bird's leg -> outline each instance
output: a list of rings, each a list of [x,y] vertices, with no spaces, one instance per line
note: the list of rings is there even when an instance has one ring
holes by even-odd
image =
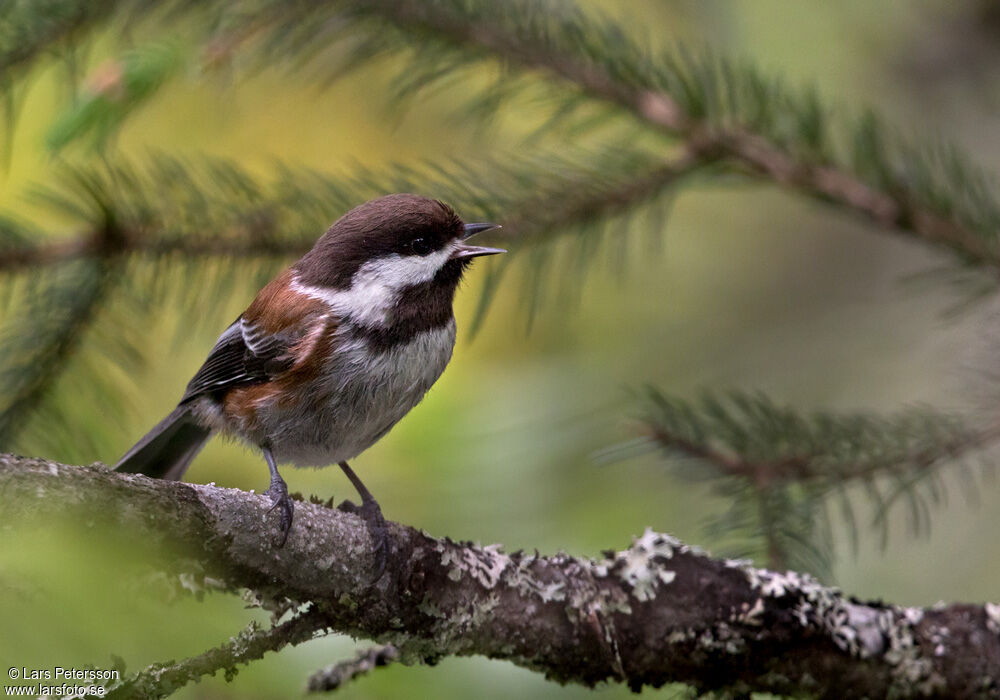
[[[345,460],[338,464],[360,495],[362,502],[360,507],[345,503],[346,509],[359,515],[363,518],[373,539],[373,544],[376,555],[376,563],[373,581],[377,581],[385,571],[388,529],[379,505],[360,479]]]
[[[288,494],[287,485],[280,475],[273,454],[269,448],[265,447],[261,449],[270,472],[270,485],[265,494],[270,497],[272,505],[268,512],[278,508],[280,513],[280,539],[276,547],[284,547],[292,522],[294,507]]]

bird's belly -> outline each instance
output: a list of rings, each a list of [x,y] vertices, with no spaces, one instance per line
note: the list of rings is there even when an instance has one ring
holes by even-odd
[[[374,352],[363,339],[344,337],[340,352],[328,361],[325,371],[306,386],[291,404],[272,403],[258,408],[257,417],[270,437],[272,449],[279,462],[290,462],[300,466],[324,466],[355,457],[383,436],[418,403],[444,370],[451,356],[455,339],[455,323],[452,319],[447,326],[422,333],[411,341]]]

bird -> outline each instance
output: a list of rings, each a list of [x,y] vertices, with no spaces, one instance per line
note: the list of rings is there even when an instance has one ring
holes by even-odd
[[[292,525],[294,506],[277,465],[289,463],[303,468],[338,464],[361,497],[361,505],[344,504],[364,519],[379,556],[376,579],[384,572],[387,529],[380,506],[348,463],[375,443],[419,403],[450,362],[457,336],[453,303],[459,283],[473,259],[507,251],[468,243],[469,237],[501,227],[491,223],[466,223],[444,202],[415,194],[401,193],[379,197],[355,207],[334,222],[307,253],[266,285],[240,316],[224,330],[187,386],[176,408],[129,449],[115,466],[116,471],[179,481],[206,442],[215,434],[230,436],[260,451],[271,476],[266,494],[279,515],[276,545],[283,548]]]

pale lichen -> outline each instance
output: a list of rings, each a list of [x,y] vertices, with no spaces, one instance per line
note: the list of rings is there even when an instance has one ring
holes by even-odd
[[[762,598],[757,598],[752,605],[746,603],[742,603],[739,610],[734,612],[733,621],[748,626],[759,626],[763,624],[763,614],[765,610],[764,602]]]
[[[726,561],[728,567],[743,571],[752,588],[759,591],[764,598],[794,597],[798,599],[792,609],[793,615],[801,625],[820,629],[842,650],[858,658],[880,657],[893,667],[893,692],[901,696],[917,693],[933,693],[945,682],[934,669],[933,661],[924,655],[916,640],[916,628],[923,618],[923,611],[915,608],[868,605],[851,601],[837,588],[825,586],[811,576],[790,571],[782,573],[756,568],[743,561]]]
[[[616,572],[620,579],[630,587],[633,596],[643,602],[651,600],[655,597],[660,587],[671,584],[676,579],[676,571],[664,568],[662,562],[672,559],[676,553],[684,553],[689,551],[688,547],[672,536],[656,532],[648,527],[641,537],[636,538],[631,547],[616,554],[612,561],[611,570]]]
[[[518,575],[514,584],[514,586],[522,596],[528,597],[533,596],[537,597],[544,603],[555,601],[562,601],[566,599],[565,583],[561,581],[543,582],[532,576],[528,575]]]
[[[1000,604],[986,603],[984,607],[987,619],[986,623],[987,629],[996,634],[1000,635]]]
[[[466,574],[488,589],[494,588],[500,580],[505,570],[511,564],[511,558],[501,551],[501,545],[493,544],[482,547],[468,547],[462,548],[450,547],[440,542],[439,546],[441,553],[441,565],[449,568],[448,578],[454,581],[459,581]]]

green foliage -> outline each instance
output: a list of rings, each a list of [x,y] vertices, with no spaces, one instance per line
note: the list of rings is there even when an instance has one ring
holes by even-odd
[[[201,26],[206,66],[230,62],[237,53],[255,56],[260,66],[285,63],[327,81],[370,62],[403,54],[407,57],[393,83],[396,102],[444,85],[469,84],[466,115],[495,115],[497,107],[523,92],[543,89],[553,115],[538,126],[544,132],[559,124],[578,130],[605,123],[614,112],[594,110],[595,101],[611,103],[675,137],[706,136],[738,165],[746,158],[736,143],[749,134],[807,175],[821,168],[837,169],[896,201],[893,223],[911,231],[923,215],[932,214],[962,229],[935,240],[955,250],[967,262],[996,266],[995,238],[1000,216],[991,178],[954,147],[935,140],[910,142],[870,111],[854,120],[835,119],[813,90],[794,90],[746,62],[681,47],[665,52],[648,49],[620,24],[567,3],[524,0],[496,3],[461,0],[290,3],[264,0],[249,8],[218,2],[194,4],[177,0],[162,7],[175,24],[191,17]],[[52,146],[59,147],[88,132],[104,138],[176,71],[178,60],[173,51],[132,52],[122,61],[123,89],[117,97],[92,93],[61,118],[52,131]],[[498,57],[526,69],[540,69],[561,79],[554,85],[541,82],[523,70],[501,69],[492,83],[476,85],[473,72]],[[89,19],[86,3],[54,2],[64,18],[56,27],[83,25]],[[16,13],[21,23],[40,23],[31,33],[44,37],[55,30],[28,8]],[[673,113],[650,117],[647,96],[666,96]],[[133,16],[136,4],[122,0],[100,7]],[[827,199],[828,193],[812,191],[803,183],[806,192]],[[758,176],[759,162],[750,168]]]
[[[0,253],[4,253],[11,252],[18,249],[27,247],[37,236],[37,232],[32,229],[29,224],[11,216],[0,216]]]
[[[183,53],[178,47],[167,44],[152,44],[125,54],[121,60],[107,63],[100,68],[76,103],[53,124],[48,134],[48,145],[54,151],[58,151],[71,142],[90,135],[97,147],[103,146],[130,114],[153,97],[159,87],[173,77],[183,66]]]
[[[647,394],[649,409],[645,420],[654,434],[662,437],[667,448],[702,450],[725,459],[733,472],[758,465],[767,470],[768,479],[825,480],[841,481],[889,471],[904,473],[915,466],[922,468],[958,450],[978,436],[955,417],[924,409],[914,409],[889,417],[870,414],[836,414],[820,412],[809,415],[776,404],[763,395],[735,393],[722,397],[706,395],[696,404],[665,396],[653,388]]]
[[[942,502],[945,490],[940,467],[958,460],[965,461],[992,438],[990,432],[970,427],[957,417],[921,407],[886,416],[867,413],[803,413],[776,403],[764,395],[733,392],[721,396],[707,393],[696,402],[669,396],[650,386],[644,394],[642,420],[650,436],[648,445],[662,450],[664,456],[685,478],[714,480],[720,493],[733,501],[733,508],[710,521],[709,532],[717,538],[741,532],[745,538],[734,553],[740,556],[767,555],[786,565],[828,574],[832,544],[828,517],[818,517],[831,502],[838,503],[855,548],[857,544],[856,517],[848,489],[857,486],[868,497],[874,513],[873,524],[881,528],[883,544],[888,536],[888,509],[899,502],[907,505],[910,529],[916,534],[929,528],[931,505]],[[966,464],[962,472],[970,477]]]
[[[525,274],[535,281],[524,290],[525,303],[537,310],[548,270],[558,260],[570,261],[581,277],[552,276],[556,283],[575,290],[595,254],[607,220],[617,221],[614,245],[627,246],[625,219],[640,215],[683,175],[641,152],[580,153],[576,159],[548,154],[419,167],[398,165],[341,178],[275,163],[273,177],[262,178],[229,161],[217,159],[184,160],[161,155],[138,163],[116,158],[86,166],[64,165],[56,184],[36,189],[33,200],[77,228],[108,233],[92,243],[95,260],[74,263],[86,270],[116,266],[115,294],[105,295],[103,286],[59,268],[42,295],[15,293],[16,276],[0,277],[0,289],[17,298],[35,298],[24,317],[10,326],[10,343],[1,354],[6,371],[0,375],[0,395],[14,397],[4,412],[0,445],[14,445],[15,427],[29,428],[31,445],[54,450],[62,459],[91,459],[102,452],[93,444],[75,444],[44,427],[51,424],[68,425],[67,417],[40,410],[58,408],[42,400],[75,351],[84,351],[73,365],[77,382],[104,390],[104,402],[121,411],[120,388],[109,387],[99,363],[90,362],[88,353],[107,354],[107,344],[122,341],[123,368],[141,365],[141,338],[130,344],[130,331],[170,300],[170,306],[207,327],[226,321],[204,305],[205,298],[226,298],[242,279],[256,279],[261,287],[281,262],[308,249],[330,222],[359,202],[393,191],[420,191],[448,202],[469,219],[505,221],[519,247],[532,249],[531,254],[511,257],[491,270],[474,326],[484,318],[499,279],[512,259],[524,260]],[[0,228],[0,235],[16,250],[30,235],[12,221]],[[101,343],[80,343],[98,317]],[[47,348],[46,361],[36,362],[32,357],[39,347]],[[117,309],[115,313],[96,314],[104,303]],[[177,280],[201,280],[199,285],[176,285]]]
[[[16,445],[14,438],[30,417],[46,437],[46,442],[64,444],[65,431],[70,427],[60,414],[58,401],[52,401],[52,386],[55,379],[65,369],[107,289],[111,277],[106,262],[85,260],[67,264],[55,273],[25,281],[21,313],[3,327],[0,339],[0,357],[4,358],[0,371],[0,397],[0,445]]]
[[[9,80],[12,72],[19,70],[23,73],[32,64],[54,48],[62,48],[67,44],[80,38],[78,33],[97,20],[108,15],[119,3],[108,1],[81,2],[77,0],[13,0],[0,6],[0,77]]]

